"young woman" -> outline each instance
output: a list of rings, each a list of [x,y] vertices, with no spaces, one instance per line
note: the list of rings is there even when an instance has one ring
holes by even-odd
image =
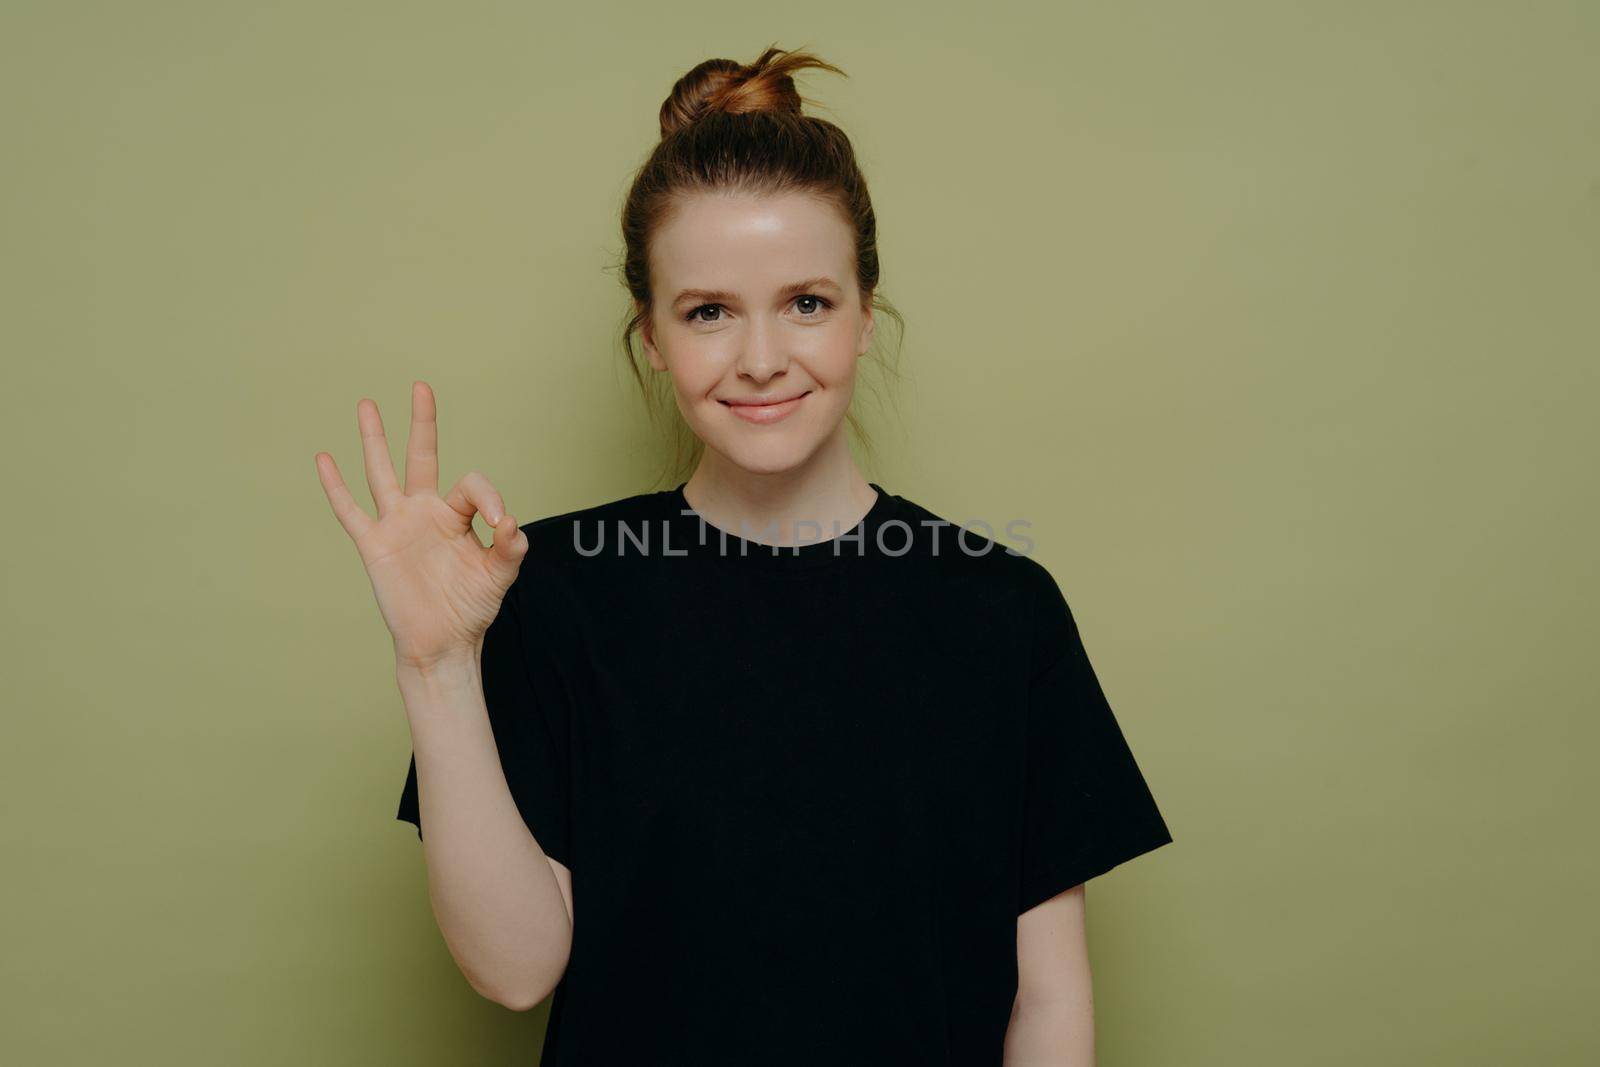
[[[662,139],[634,182],[623,213],[626,273],[644,356],[704,449],[687,481],[519,526],[488,479],[472,472],[439,498],[434,394],[415,383],[403,485],[394,475],[377,406],[363,398],[357,412],[377,520],[358,507],[326,452],[316,462],[335,515],[355,541],[392,636],[414,751],[397,814],[418,827],[435,915],[455,960],[479,993],[520,1011],[554,993],[543,1064],[1092,1064],[1093,1036],[1082,883],[1172,839],[1098,684],[1059,586],[1031,557],[961,529],[861,475],[844,434],[858,362],[872,343],[879,266],[873,209],[845,133],[803,112],[791,75],[817,58],[771,48],[750,65],[711,59],[681,78],[660,111]],[[477,513],[494,529],[487,549],[471,530]]]

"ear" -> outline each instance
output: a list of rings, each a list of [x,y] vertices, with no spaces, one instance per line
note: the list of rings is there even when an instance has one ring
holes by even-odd
[[[869,295],[863,295],[862,302],[864,321],[858,344],[858,357],[864,356],[870,348],[874,334],[875,320]]]
[[[667,368],[666,362],[655,343],[653,317],[647,316],[642,321],[639,328],[639,335],[647,360],[653,369],[664,372]]]

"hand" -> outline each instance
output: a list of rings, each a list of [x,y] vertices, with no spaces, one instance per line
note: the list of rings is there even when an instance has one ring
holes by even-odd
[[[489,480],[476,471],[464,475],[442,500],[438,495],[437,428],[434,396],[426,382],[416,381],[412,390],[412,420],[407,442],[404,488],[397,481],[377,405],[365,397],[356,405],[368,484],[379,515],[373,521],[353,498],[329,452],[315,454],[319,478],[337,519],[354,541],[372,584],[382,616],[393,637],[398,665],[425,669],[460,654],[471,654],[474,665],[483,634],[495,617],[528,549],[528,541]],[[480,511],[493,530],[491,545],[486,548],[472,529],[472,517]]]

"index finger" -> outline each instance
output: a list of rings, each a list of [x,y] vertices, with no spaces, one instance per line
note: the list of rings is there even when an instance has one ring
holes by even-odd
[[[319,451],[314,458],[322,486],[335,514],[342,526],[352,539],[358,540],[372,524],[372,520],[357,503],[345,484],[333,458],[329,453]]]

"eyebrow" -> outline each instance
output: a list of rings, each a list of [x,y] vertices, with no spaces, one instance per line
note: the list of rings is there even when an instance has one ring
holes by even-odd
[[[676,308],[691,300],[697,303],[711,303],[737,301],[737,294],[723,290],[699,289],[684,289],[679,293],[670,306]],[[843,292],[841,287],[829,277],[818,276],[785,285],[778,295],[785,297],[814,290],[832,290],[835,294]]]

